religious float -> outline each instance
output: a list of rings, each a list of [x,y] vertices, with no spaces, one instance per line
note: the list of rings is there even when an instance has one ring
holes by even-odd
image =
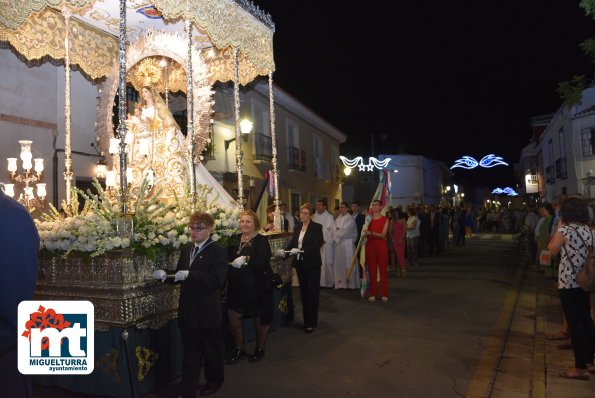
[[[42,243],[36,300],[90,300],[95,306],[95,369],[90,375],[67,377],[36,376],[36,382],[81,392],[122,397],[141,396],[157,385],[171,381],[181,373],[181,345],[175,322],[179,292],[178,288],[155,281],[150,275],[158,268],[175,269],[179,246],[189,241],[187,226],[189,212],[195,209],[210,212],[216,220],[215,237],[228,240],[237,230],[239,213],[244,206],[241,136],[239,116],[239,87],[259,76],[268,76],[269,88],[273,172],[277,176],[277,165],[272,80],[274,65],[272,43],[274,25],[270,17],[247,0],[191,0],[176,2],[165,0],[9,0],[0,5],[0,41],[8,44],[28,62],[45,58],[63,61],[65,66],[64,114],[65,120],[65,199],[62,206],[66,216],[53,209],[37,223]],[[91,79],[100,79],[96,120],[97,147],[110,155],[104,188],[96,180],[94,193],[77,192],[86,200],[82,207],[72,186],[70,70],[74,65]],[[217,82],[233,81],[238,197],[233,199],[207,171],[200,161],[202,152],[209,141],[213,110],[212,85]],[[276,314],[273,328],[292,320],[293,310],[290,284],[291,270],[286,262],[273,260],[273,269],[284,277],[285,287],[275,291]],[[184,93],[186,100],[186,135],[168,109],[168,92]],[[285,246],[288,236],[277,234],[270,237],[272,251]],[[280,230],[278,186],[275,190],[276,230]],[[140,98],[136,103],[127,103],[127,90],[135,90]]]

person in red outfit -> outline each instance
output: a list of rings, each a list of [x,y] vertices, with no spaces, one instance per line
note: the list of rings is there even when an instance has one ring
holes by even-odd
[[[400,274],[405,277],[406,273],[405,251],[406,239],[406,222],[404,214],[402,213],[400,209],[392,209],[391,212],[390,228],[391,232],[390,236],[391,240],[390,244],[392,244],[396,256]]]
[[[380,287],[381,298],[383,302],[388,301],[388,253],[386,239],[389,223],[387,218],[381,215],[381,202],[375,199],[371,204],[372,218],[367,228],[362,232],[366,237],[365,251],[366,261],[370,278],[370,294],[369,301],[376,301],[377,279],[377,270],[380,275]]]

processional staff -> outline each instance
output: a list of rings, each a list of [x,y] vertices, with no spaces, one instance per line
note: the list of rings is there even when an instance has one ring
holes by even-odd
[[[240,115],[239,80],[239,50],[237,47],[233,49],[234,73],[234,108],[235,128],[236,150],[236,166],[238,190],[238,204],[242,210],[244,207],[243,184],[243,167],[242,160],[241,137]]]
[[[125,139],[127,130],[126,123],[126,0],[120,0],[119,4],[120,8],[119,43],[119,99],[118,103],[119,119],[119,124],[117,129],[118,137],[120,141],[119,146],[120,176],[121,206],[121,214],[127,213],[127,163],[126,144]]]
[[[194,131],[194,114],[193,91],[193,76],[192,53],[192,25],[191,21],[188,17],[185,21],[185,25],[187,34],[188,42],[187,71],[187,132],[190,136],[190,140],[189,144],[188,153],[191,168],[190,173],[190,192],[192,199],[193,212],[195,210],[196,202],[196,162],[195,151],[196,143]]]

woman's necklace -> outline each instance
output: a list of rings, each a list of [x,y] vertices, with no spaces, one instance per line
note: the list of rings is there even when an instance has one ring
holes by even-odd
[[[255,235],[251,235],[246,238],[243,237],[245,236],[242,236],[237,253],[238,254],[240,254],[245,247],[249,245],[250,245],[251,241]]]

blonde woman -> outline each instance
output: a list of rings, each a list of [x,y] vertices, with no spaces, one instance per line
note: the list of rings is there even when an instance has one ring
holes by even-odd
[[[226,363],[234,364],[247,356],[244,339],[243,318],[253,318],[256,332],[256,344],[254,352],[247,358],[251,362],[257,362],[265,357],[265,346],[273,316],[273,292],[265,282],[272,274],[270,263],[271,253],[268,238],[258,233],[260,222],[253,210],[244,210],[240,216],[240,228],[241,234],[237,244],[231,246],[229,251],[231,264],[228,274],[228,280],[227,303],[230,328],[236,348]]]

